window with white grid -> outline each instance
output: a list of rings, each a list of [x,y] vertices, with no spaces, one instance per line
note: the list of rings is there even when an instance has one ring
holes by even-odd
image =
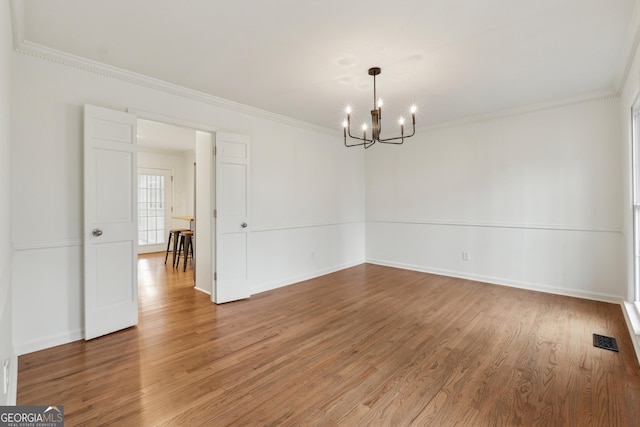
[[[634,276],[632,296],[640,314],[640,101],[636,100],[632,113],[632,135],[631,154],[632,160],[631,164],[632,174],[632,180],[631,184],[632,192],[632,214],[633,236],[633,254]]]
[[[166,181],[164,176],[160,175],[138,174],[138,223],[139,245],[141,246],[161,244],[165,242],[166,235],[165,228],[165,205],[167,202],[165,199],[165,189]]]

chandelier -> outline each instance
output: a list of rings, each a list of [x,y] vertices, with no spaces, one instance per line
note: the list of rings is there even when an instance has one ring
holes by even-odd
[[[381,74],[381,68],[377,67],[373,67],[368,70],[368,74],[373,76],[373,93],[374,105],[371,111],[371,137],[367,138],[367,125],[363,123],[362,130],[362,137],[353,136],[351,130],[351,108],[348,106],[346,110],[347,118],[343,123],[344,141],[346,147],[363,146],[366,150],[377,142],[389,144],[395,144],[399,145],[404,143],[404,139],[412,137],[415,133],[415,117],[416,107],[414,104],[410,110],[412,121],[412,134],[404,135],[404,117],[399,118],[400,132],[400,136],[385,138],[380,137],[381,130],[382,110],[383,103],[381,98],[377,98],[376,85],[376,76]],[[359,141],[351,144],[347,143],[347,136],[354,140]]]

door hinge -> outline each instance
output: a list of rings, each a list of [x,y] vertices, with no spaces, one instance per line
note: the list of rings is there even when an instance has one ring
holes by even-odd
[[[217,155],[217,147],[214,146],[213,148],[213,152],[214,156]]]
[[[172,174],[171,178],[171,182],[175,181],[174,180],[174,176]]]
[[[171,213],[175,212],[174,211],[173,205],[171,208]]]
[[[216,218],[217,218],[217,210],[214,210],[213,213],[213,217]]]
[[[217,281],[217,272],[214,272],[214,281]]]

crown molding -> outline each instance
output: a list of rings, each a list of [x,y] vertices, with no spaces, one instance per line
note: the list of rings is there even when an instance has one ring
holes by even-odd
[[[269,120],[300,128],[333,135],[339,133],[338,131],[286,116],[243,104],[171,83],[155,78],[126,70],[48,47],[25,40],[24,35],[23,0],[12,0],[11,3],[14,50],[19,53],[96,74],[128,83],[211,105],[217,107],[249,115],[255,117]]]
[[[477,115],[432,125],[427,125],[417,128],[418,131],[426,132],[448,128],[455,127],[513,117],[544,111],[564,108],[576,105],[615,99],[619,99],[621,95],[616,91],[602,91],[576,97],[567,98],[550,102],[531,104],[526,106],[507,109],[485,114]]]
[[[341,129],[328,128],[226,99],[174,84],[155,78],[116,67],[24,40],[24,0],[10,0],[11,4],[14,50],[19,53],[133,84],[221,108],[329,135],[337,135],[341,137]],[[640,44],[640,2],[637,1],[628,31],[625,47],[624,66],[615,89],[551,102],[541,103],[497,111],[492,113],[476,115],[431,125],[427,124],[417,127],[417,131],[424,132],[517,116],[530,113],[585,103],[620,97],[620,92],[626,83],[634,57],[634,53]]]
[[[616,81],[616,86],[618,91],[622,91],[627,82],[635,57],[635,55],[640,44],[640,2],[636,1],[632,15],[631,22],[627,30],[626,40],[622,52],[622,57],[620,58],[619,75]]]
[[[35,43],[22,40],[14,43],[16,52],[96,74],[128,83],[211,105],[217,107],[249,115],[255,117],[278,122],[288,125],[323,133],[336,134],[337,131],[286,116],[211,95],[151,77],[122,69],[40,45]]]

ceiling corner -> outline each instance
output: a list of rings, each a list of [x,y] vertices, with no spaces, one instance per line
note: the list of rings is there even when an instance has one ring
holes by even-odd
[[[24,4],[23,0],[10,0],[11,20],[12,29],[13,35],[13,45],[15,50],[19,50],[24,42]]]
[[[617,92],[621,92],[626,84],[629,77],[629,73],[635,57],[638,47],[640,44],[640,1],[636,0],[630,24],[628,28],[625,44],[622,50],[619,66],[618,77],[615,83],[615,88]]]

